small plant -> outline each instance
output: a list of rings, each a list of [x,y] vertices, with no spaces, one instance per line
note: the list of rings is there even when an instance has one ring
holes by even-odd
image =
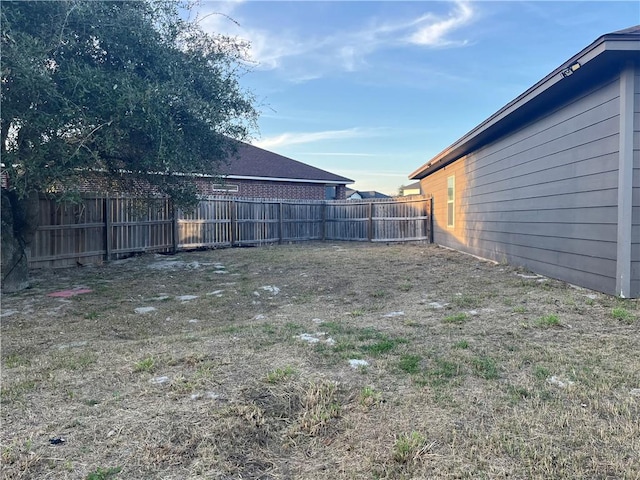
[[[457,342],[453,345],[454,350],[455,349],[467,349],[469,346],[469,344],[467,340],[461,340]]]
[[[560,321],[558,315],[551,314],[539,318],[536,322],[536,326],[543,328],[548,328],[552,327],[561,326]]]
[[[474,296],[464,294],[462,295],[457,295],[453,297],[451,303],[456,306],[460,308],[474,308],[479,306],[480,302],[478,298]]]
[[[266,382],[273,384],[283,381],[297,372],[291,366],[287,366],[282,368],[278,368],[268,373],[266,377]]]
[[[90,313],[85,314],[84,318],[87,320],[95,320],[99,317],[99,313],[95,311],[88,312]]]
[[[356,317],[363,316],[365,312],[361,309],[356,309],[350,312],[351,317],[352,316]]]
[[[550,370],[543,366],[539,366],[539,365],[535,367],[533,372],[536,379],[541,380],[546,380],[550,375]]]
[[[420,433],[413,430],[411,433],[397,435],[393,451],[393,459],[397,462],[402,463],[406,463],[410,460],[416,460],[419,456],[427,451],[431,447],[427,443],[426,437]]]
[[[616,307],[612,309],[612,317],[617,320],[623,321],[625,323],[629,324],[633,323],[634,318],[631,312],[626,309],[622,307]]]
[[[360,392],[359,398],[360,404],[366,407],[369,407],[373,405],[376,405],[382,402],[382,393],[369,386],[365,386]]]
[[[149,372],[153,371],[155,365],[155,361],[153,357],[146,357],[145,359],[141,360],[135,364],[134,369],[135,372]]]
[[[387,293],[383,290],[378,290],[374,292],[370,295],[374,298],[384,298],[386,294]]]
[[[446,317],[441,321],[444,323],[454,323],[458,324],[463,323],[468,320],[468,315],[465,313],[457,313],[459,314],[450,315]]]
[[[513,308],[513,312],[515,313],[519,313],[521,314],[526,312],[526,308],[523,306],[517,306]]]
[[[13,368],[21,366],[27,366],[30,364],[30,360],[26,357],[16,354],[11,354],[6,357],[4,362],[6,368]]]
[[[477,358],[472,359],[472,366],[476,375],[487,380],[490,380],[499,378],[497,363],[493,358],[487,356],[475,357]]]
[[[388,338],[384,338],[372,344],[364,345],[360,347],[363,352],[369,353],[373,355],[380,355],[388,353],[395,348],[398,344],[407,343],[407,340],[401,338],[393,339]]]
[[[414,374],[419,372],[420,367],[420,363],[422,359],[419,355],[414,355],[408,354],[402,356],[399,362],[399,368],[403,371],[410,374]]]
[[[115,467],[103,468],[99,467],[94,471],[87,475],[86,480],[108,480],[113,478],[123,469],[120,467]]]

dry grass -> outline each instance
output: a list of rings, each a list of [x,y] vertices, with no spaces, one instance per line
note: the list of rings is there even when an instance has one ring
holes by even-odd
[[[519,271],[429,245],[309,244],[185,253],[173,257],[143,256],[105,266],[35,273],[33,289],[2,298],[2,478],[112,479],[258,478],[262,479],[481,478],[640,478],[640,342],[638,301],[624,301],[550,280],[520,277]],[[90,287],[94,292],[60,300],[45,294],[78,286]],[[365,360],[369,365],[351,368],[351,359]],[[135,313],[139,307],[155,307],[150,313]],[[49,443],[58,436],[64,443]]]

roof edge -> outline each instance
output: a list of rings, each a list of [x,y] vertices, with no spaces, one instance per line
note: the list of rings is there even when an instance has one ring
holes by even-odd
[[[567,70],[571,66],[577,63],[582,67],[606,51],[630,51],[635,50],[640,51],[640,44],[637,34],[625,32],[623,33],[610,33],[602,35],[589,45],[571,57],[531,87],[475,127],[408,176],[409,179],[418,180],[425,177],[433,170],[437,170],[446,163],[462,156],[468,152],[465,146],[483,132],[505,119],[514,112],[540,95],[565,78],[562,72]],[[437,162],[441,164],[436,167]]]
[[[328,184],[343,185],[355,183],[355,181],[347,178],[344,178],[345,181],[337,180],[329,180],[307,179],[290,178],[276,177],[270,177],[252,176],[236,175],[230,174],[228,175],[222,175],[220,176],[226,179],[243,180],[272,181],[285,182],[305,183]]]

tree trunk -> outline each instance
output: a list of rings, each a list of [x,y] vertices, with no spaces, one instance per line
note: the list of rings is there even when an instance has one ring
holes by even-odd
[[[19,199],[14,192],[2,189],[1,198],[1,288],[3,293],[19,291],[29,286],[27,250],[33,238],[38,225],[39,203],[38,194],[35,192],[23,199]]]

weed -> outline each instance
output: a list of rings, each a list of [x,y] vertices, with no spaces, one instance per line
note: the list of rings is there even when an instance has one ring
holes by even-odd
[[[467,349],[469,346],[469,342],[466,340],[461,340],[453,344],[453,348],[456,349]]]
[[[7,385],[7,382],[3,382],[3,384],[0,390],[0,398],[2,401],[2,403],[15,401],[21,398],[25,394],[35,389],[38,383],[34,380],[29,379],[9,385]]]
[[[397,436],[395,442],[393,450],[393,459],[397,462],[402,463],[406,463],[410,460],[417,460],[420,455],[425,453],[429,450],[430,446],[427,442],[426,437],[420,433],[415,431],[408,434],[404,433]]]
[[[560,321],[558,315],[551,314],[539,318],[536,322],[536,326],[543,328],[548,328],[558,326],[560,326]]]
[[[405,282],[399,285],[399,290],[406,293],[407,292],[411,291],[413,287],[411,283],[408,281]]]
[[[108,480],[113,478],[123,469],[120,467],[115,467],[103,468],[99,467],[94,471],[87,475],[86,480]]]
[[[95,320],[99,318],[99,313],[95,311],[92,311],[84,315],[84,319],[89,320]]]
[[[373,405],[376,405],[382,402],[382,393],[369,386],[366,386],[361,389],[359,396],[359,402],[362,406],[369,407]]]
[[[452,298],[451,303],[456,306],[460,308],[475,308],[480,305],[480,301],[477,297],[465,294],[460,295],[456,295]]]
[[[146,358],[139,361],[135,364],[134,369],[135,372],[149,372],[153,371],[156,364],[154,358],[152,357],[146,357]]]
[[[496,360],[488,356],[480,356],[472,359],[472,366],[474,371],[476,375],[487,380],[497,379],[499,376]]]
[[[273,384],[283,381],[297,372],[292,366],[286,366],[282,368],[278,368],[268,373],[266,377],[266,382]]]
[[[30,364],[30,360],[26,357],[16,354],[11,354],[6,357],[4,363],[6,368],[15,368],[21,366],[27,366]]]
[[[378,290],[370,294],[374,298],[384,298],[386,294],[387,293],[383,290]]]
[[[360,341],[375,340],[379,340],[387,338],[385,335],[378,330],[372,327],[366,327],[357,332],[357,339]]]
[[[85,369],[89,366],[97,362],[98,357],[96,353],[92,352],[83,352],[79,353],[71,353],[57,357],[53,369],[63,369],[75,371]]]
[[[519,313],[521,314],[526,313],[526,307],[522,306],[517,306],[513,308],[513,312],[515,313]]]
[[[338,392],[338,386],[335,382],[321,381],[317,382],[312,382],[304,393],[302,400],[303,407],[296,428],[309,435],[315,435],[325,430],[331,420],[340,416],[341,408],[337,398]]]
[[[361,309],[356,309],[350,312],[351,317],[352,316],[356,317],[363,316],[365,312]]]
[[[372,355],[380,355],[388,353],[395,348],[398,344],[407,343],[407,340],[401,338],[393,339],[385,338],[373,344],[364,345],[360,347],[361,350]]]
[[[422,359],[421,356],[417,355],[408,354],[401,357],[398,365],[401,370],[407,373],[412,374],[418,373],[420,368],[420,363]]]
[[[450,315],[444,318],[443,318],[442,322],[445,323],[456,323],[458,324],[466,322],[469,316],[465,313],[457,313],[459,314]]]
[[[611,313],[613,318],[621,321],[627,324],[632,324],[634,320],[633,314],[623,307],[614,307]]]
[[[534,369],[534,375],[537,380],[545,380],[549,377],[551,372],[548,368],[541,366],[536,366]]]
[[[426,371],[423,377],[416,383],[421,386],[428,385],[435,387],[444,385],[452,379],[460,374],[461,368],[459,364],[443,359],[439,358],[435,359],[433,368]]]
[[[528,389],[524,387],[514,386],[510,385],[508,388],[508,392],[511,403],[516,403],[524,399],[530,398],[533,394]]]

